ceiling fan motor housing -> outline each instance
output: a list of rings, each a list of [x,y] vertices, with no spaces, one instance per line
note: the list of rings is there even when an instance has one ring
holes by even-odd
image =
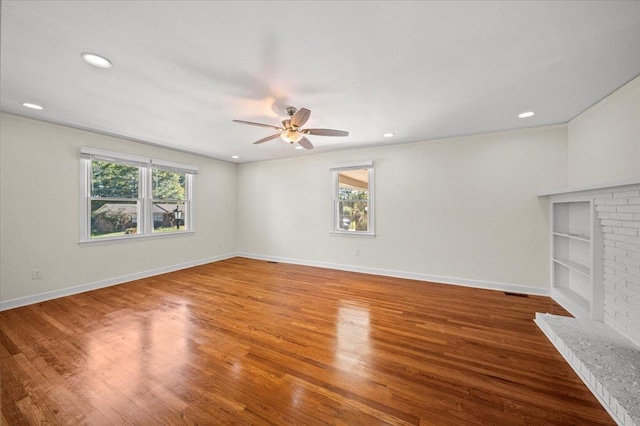
[[[295,107],[289,106],[290,107],[286,107],[285,112],[291,117],[296,113],[297,109]]]

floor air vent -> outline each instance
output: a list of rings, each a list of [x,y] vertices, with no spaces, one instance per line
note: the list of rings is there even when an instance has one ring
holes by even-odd
[[[528,295],[526,294],[516,293],[508,292],[504,292],[505,295],[510,296],[521,297],[528,298]]]

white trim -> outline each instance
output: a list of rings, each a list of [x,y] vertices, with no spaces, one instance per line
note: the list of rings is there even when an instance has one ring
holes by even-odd
[[[156,167],[161,170],[167,170],[176,172],[180,173],[191,174],[198,174],[198,167],[196,166],[179,163],[172,162],[163,160],[151,159],[152,166]]]
[[[119,160],[127,162],[137,163],[141,166],[146,165],[148,166],[151,162],[151,158],[116,152],[110,151],[89,147],[79,147],[80,158],[89,159],[97,156],[96,160],[112,162],[118,162]]]
[[[153,217],[153,199],[152,195],[153,181],[153,173],[140,169],[139,178],[139,197],[141,200],[141,206],[142,210],[141,214],[138,218],[138,223],[137,225],[139,234],[135,236],[151,236],[152,234],[154,224]],[[131,235],[127,235],[124,239],[134,237]],[[93,241],[89,238],[88,238],[85,242]],[[92,240],[97,240],[100,238],[95,238]]]
[[[332,230],[330,233],[331,236],[338,236],[342,237],[343,236],[361,238],[375,238],[376,236],[375,234],[362,232],[362,231],[358,232],[354,231],[346,231]]]
[[[195,201],[194,197],[195,193],[195,182],[196,180],[193,174],[186,174],[186,180],[185,197],[187,200],[185,200],[185,206],[188,199],[188,205],[188,209],[186,213],[188,222],[185,222],[189,230],[195,232],[196,227],[195,218]]]
[[[91,160],[87,159],[80,159],[81,163],[79,173],[79,211],[79,240],[82,241],[88,240],[90,233],[90,221],[87,220],[89,216],[90,208],[89,204],[90,202],[89,185],[90,179],[90,168]]]
[[[449,277],[419,273],[383,269],[331,263],[327,262],[321,262],[272,256],[242,252],[238,252],[237,256],[258,260],[274,261],[284,263],[308,266],[377,275],[382,276],[415,280],[477,288],[510,292],[534,295],[549,296],[550,292],[548,288],[541,288],[508,283],[492,282],[487,281],[453,277]]]
[[[347,162],[337,163],[329,169],[332,171],[351,170],[355,170],[359,169],[364,168],[374,167],[374,162],[371,160],[363,160],[359,161],[353,161]]]
[[[505,283],[492,282],[408,272],[330,263],[261,255],[241,252],[239,253],[232,253],[155,269],[80,285],[63,289],[46,292],[4,301],[0,301],[0,311],[16,308],[98,289],[121,284],[131,281],[210,263],[216,262],[236,257],[243,257],[258,260],[274,261],[284,263],[316,267],[369,274],[461,286],[534,295],[549,296],[548,289]]]
[[[194,229],[181,231],[163,232],[159,232],[148,234],[135,234],[123,236],[95,238],[77,243],[81,246],[105,245],[121,243],[133,241],[149,240],[166,238],[170,238],[178,236],[193,236],[195,233]]]
[[[37,294],[3,301],[0,301],[0,311],[16,308],[59,298],[125,283],[131,281],[176,271],[232,258],[237,256],[234,252],[229,254],[221,255],[195,261],[191,261],[179,264],[112,278],[84,284],[76,286]]]
[[[554,190],[544,191],[538,194],[539,197],[571,193],[587,191],[599,190],[631,185],[640,184],[640,177],[636,177],[638,178],[634,178],[622,181],[599,184],[588,185],[570,188],[566,188],[558,189]]]

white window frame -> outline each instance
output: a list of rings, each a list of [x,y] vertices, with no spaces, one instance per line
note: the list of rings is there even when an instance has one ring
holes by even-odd
[[[337,164],[331,167],[332,191],[332,217],[331,224],[332,228],[330,233],[334,235],[354,236],[375,237],[375,199],[374,162],[370,160],[358,161]],[[367,169],[368,173],[368,200],[367,207],[368,227],[368,231],[345,231],[339,227],[339,202],[345,200],[339,200],[338,194],[339,192],[339,172],[347,170],[358,170],[361,169]]]
[[[80,244],[103,244],[151,238],[160,238],[182,236],[195,233],[195,205],[194,201],[195,187],[195,176],[198,172],[198,168],[194,166],[109,151],[93,148],[82,147],[79,151],[81,164],[80,171],[80,233]],[[138,200],[137,228],[139,233],[112,237],[91,238],[91,181],[92,175],[91,164],[93,160],[122,164],[134,165],[139,168],[138,198],[132,200]],[[153,232],[153,212],[152,173],[155,168],[185,173],[185,194],[183,219],[187,229],[171,232]]]

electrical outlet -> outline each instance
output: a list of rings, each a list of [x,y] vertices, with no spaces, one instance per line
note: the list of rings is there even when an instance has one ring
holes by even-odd
[[[32,272],[32,280],[37,280],[42,279],[42,270],[40,269],[33,269]]]
[[[355,249],[353,254],[355,255],[353,256],[359,256],[359,249]]]

